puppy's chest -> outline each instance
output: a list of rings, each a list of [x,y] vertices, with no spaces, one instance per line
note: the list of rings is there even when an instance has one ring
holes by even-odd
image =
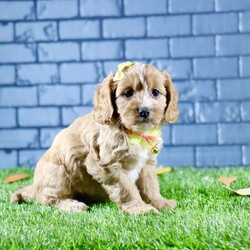
[[[142,169],[147,163],[147,162],[152,156],[151,152],[147,149],[143,149],[139,144],[137,147],[133,147],[131,150],[130,159],[128,159],[127,164],[129,164],[125,167],[127,167],[127,174],[130,180],[134,182],[137,180]]]

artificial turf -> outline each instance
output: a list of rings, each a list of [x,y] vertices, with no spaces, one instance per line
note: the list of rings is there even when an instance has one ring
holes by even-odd
[[[142,215],[130,216],[119,212],[116,206],[111,203],[93,205],[88,212],[77,213],[67,212],[61,212],[49,206],[43,206],[34,202],[30,202],[19,205],[10,203],[9,195],[21,186],[31,183],[32,179],[9,184],[2,184],[2,180],[11,174],[19,172],[33,174],[32,170],[21,168],[0,171],[0,249],[106,249],[238,249],[250,249],[250,197],[237,196],[226,189],[217,181],[218,177],[236,175],[239,179],[231,185],[235,188],[243,188],[250,187],[250,168],[197,169],[191,168],[174,168],[172,172],[159,175],[162,196],[178,200],[178,206],[172,211],[165,211],[158,214],[151,213]]]

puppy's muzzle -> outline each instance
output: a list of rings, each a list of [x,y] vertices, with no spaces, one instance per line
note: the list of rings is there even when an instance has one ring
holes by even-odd
[[[139,109],[139,116],[143,121],[144,119],[145,121],[146,117],[147,119],[150,114],[150,110],[148,108],[144,107],[143,107]]]

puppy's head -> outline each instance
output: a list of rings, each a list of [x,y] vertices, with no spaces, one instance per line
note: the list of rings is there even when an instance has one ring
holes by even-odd
[[[177,108],[178,95],[169,75],[165,72],[160,71],[154,67],[143,63],[135,63],[122,72],[123,76],[122,78],[117,80],[114,74],[110,74],[97,88],[94,103],[94,116],[96,121],[102,124],[114,124],[118,122],[122,124],[126,129],[140,132],[151,130],[165,122],[170,123],[174,123],[178,117],[178,106]]]

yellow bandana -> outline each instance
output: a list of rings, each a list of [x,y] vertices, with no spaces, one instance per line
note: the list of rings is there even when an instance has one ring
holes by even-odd
[[[159,151],[157,140],[158,139],[161,137],[162,133],[159,127],[149,131],[148,133],[142,133],[131,131],[128,132],[129,141],[131,145],[140,144],[144,149],[148,148],[151,148],[151,152],[156,155]]]
[[[135,63],[128,61],[128,62],[124,62],[118,65],[118,70],[115,75],[113,79],[113,81],[118,81],[123,79],[124,78],[124,74],[123,72]]]

